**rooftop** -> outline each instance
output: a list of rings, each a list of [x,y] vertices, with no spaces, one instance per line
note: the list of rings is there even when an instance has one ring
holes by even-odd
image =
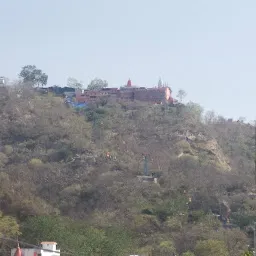
[[[56,242],[50,241],[45,241],[41,242],[41,244],[58,244]]]

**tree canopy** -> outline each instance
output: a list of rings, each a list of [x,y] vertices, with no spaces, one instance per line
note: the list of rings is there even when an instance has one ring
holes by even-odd
[[[19,227],[19,226],[16,221],[15,218],[8,216],[4,216],[2,212],[0,210],[0,238],[3,235],[7,237],[14,237],[20,234]]]
[[[119,229],[111,229],[104,231],[96,228],[90,227],[85,223],[77,221],[76,222],[68,218],[41,216],[37,217],[28,218],[26,222],[23,225],[23,237],[36,244],[42,241],[42,239],[47,240],[60,241],[59,244],[63,252],[67,251],[71,252],[75,256],[82,255],[86,256],[97,255],[116,256],[123,255],[132,248],[133,244],[132,238],[125,230]]]
[[[68,87],[77,88],[82,88],[83,86],[83,82],[81,81],[79,82],[76,78],[70,77],[67,79],[67,85]]]
[[[229,256],[229,253],[227,248],[224,242],[222,241],[215,240],[209,239],[211,240],[199,241],[198,241],[196,245],[195,250],[197,256],[206,256],[204,255],[211,256],[217,256],[215,255],[222,256]]]
[[[44,74],[41,69],[37,69],[35,65],[27,65],[23,67],[19,75],[20,78],[22,78],[24,83],[32,83],[32,85],[43,86],[45,86],[47,83],[48,79],[48,75]]]
[[[97,90],[108,87],[108,84],[106,80],[98,79],[100,78],[96,78],[94,79],[90,82],[90,83],[87,88],[90,90]]]
[[[177,96],[179,99],[181,103],[186,96],[188,94],[182,89],[181,88],[178,92]]]

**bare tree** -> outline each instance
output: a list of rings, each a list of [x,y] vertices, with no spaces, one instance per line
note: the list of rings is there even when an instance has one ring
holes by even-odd
[[[182,102],[184,98],[185,98],[187,94],[184,90],[180,89],[178,92],[177,97],[179,98],[180,102]]]
[[[83,87],[83,83],[81,80],[80,82],[76,79],[72,77],[69,77],[67,80],[67,85],[68,87],[77,88],[81,88]]]
[[[206,123],[209,124],[215,121],[216,117],[215,112],[213,111],[207,111],[204,117]]]

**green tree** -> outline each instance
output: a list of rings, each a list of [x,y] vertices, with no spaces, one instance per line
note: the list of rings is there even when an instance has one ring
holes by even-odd
[[[4,216],[1,211],[0,214],[0,238],[1,236],[12,237],[17,237],[15,236],[20,235],[19,226],[14,218],[9,216]]]
[[[189,251],[186,252],[181,255],[184,256],[195,256],[195,254],[193,252]]]
[[[213,240],[209,239],[211,240],[199,241],[197,243],[195,249],[195,254],[198,256],[206,256],[204,255],[211,256],[217,256],[215,255],[222,256],[229,256],[228,250],[224,242],[223,241]]]
[[[81,80],[80,82],[76,79],[72,77],[69,77],[67,80],[67,85],[68,87],[77,88],[81,88],[83,87],[83,83]]]
[[[19,75],[20,79],[21,77],[24,83],[25,83],[29,82],[33,84],[33,85],[42,86],[46,85],[48,80],[48,75],[47,75],[41,71],[43,70],[37,69],[35,65],[27,65],[23,67]]]
[[[162,241],[159,245],[157,249],[157,252],[159,252],[159,255],[175,255],[176,251],[175,245],[174,245],[173,241],[169,241],[171,240],[167,241]]]
[[[153,208],[153,213],[157,216],[160,221],[164,222],[166,221],[168,216],[174,216],[180,213],[181,212],[186,212],[187,210],[187,198],[183,196],[179,196],[176,198],[171,199],[173,200],[167,200],[156,205],[155,208],[154,210]]]
[[[98,79],[100,78],[95,78],[95,79],[91,81],[87,88],[89,89],[87,90],[97,90],[108,87],[108,84],[106,80]]]
[[[253,252],[249,251],[247,251],[241,256],[254,256]]]
[[[196,121],[201,121],[203,112],[204,111],[202,107],[198,104],[197,103],[189,102],[186,106],[186,108],[192,118]]]
[[[37,243],[45,239],[49,239],[58,242],[63,252],[68,250],[76,256],[81,255],[89,256],[94,255],[101,255],[112,256],[123,255],[131,246],[132,241],[130,235],[125,232],[126,231],[112,229],[107,231],[97,229],[89,226],[85,222],[75,221],[67,218],[44,216],[34,217],[30,218],[24,223],[22,231],[23,231],[23,238],[32,243]]]

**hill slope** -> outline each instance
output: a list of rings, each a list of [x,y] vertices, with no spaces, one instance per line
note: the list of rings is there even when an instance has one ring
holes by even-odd
[[[167,255],[175,251],[179,254],[190,250],[200,255],[200,240],[210,241],[209,239],[223,242],[228,255],[240,255],[245,250],[249,233],[243,232],[251,223],[255,216],[256,206],[249,193],[253,187],[252,181],[254,153],[253,127],[238,123],[223,122],[202,123],[202,107],[192,103],[185,106],[167,107],[136,102],[123,102],[109,103],[103,106],[92,106],[85,111],[78,112],[65,106],[61,98],[50,96],[40,96],[29,90],[20,88],[6,93],[1,99],[0,120],[0,138],[1,142],[0,163],[0,183],[1,211],[6,215],[15,216],[20,224],[24,239],[36,243],[43,239],[57,239],[63,248],[67,249],[67,234],[60,237],[56,233],[42,232],[46,225],[83,226],[97,228],[102,234],[94,233],[101,244],[105,235],[118,243],[115,236],[124,237],[115,253],[119,255],[131,252],[131,248],[144,251],[152,251],[156,255]],[[221,229],[221,223],[209,212],[214,212],[223,216],[227,214],[229,207],[231,211],[231,222],[241,227],[242,231]],[[143,174],[144,163],[143,154],[148,154],[148,165],[149,173],[155,173],[159,178],[159,184],[143,183],[136,177]],[[30,216],[60,216],[52,225],[53,217],[37,217],[26,219]],[[82,231],[75,230],[78,236],[86,236]],[[110,226],[119,230],[109,231]],[[64,215],[72,220],[63,220]],[[214,231],[219,228],[219,237]],[[107,255],[105,246],[102,251]],[[188,205],[189,198],[193,199]]]

